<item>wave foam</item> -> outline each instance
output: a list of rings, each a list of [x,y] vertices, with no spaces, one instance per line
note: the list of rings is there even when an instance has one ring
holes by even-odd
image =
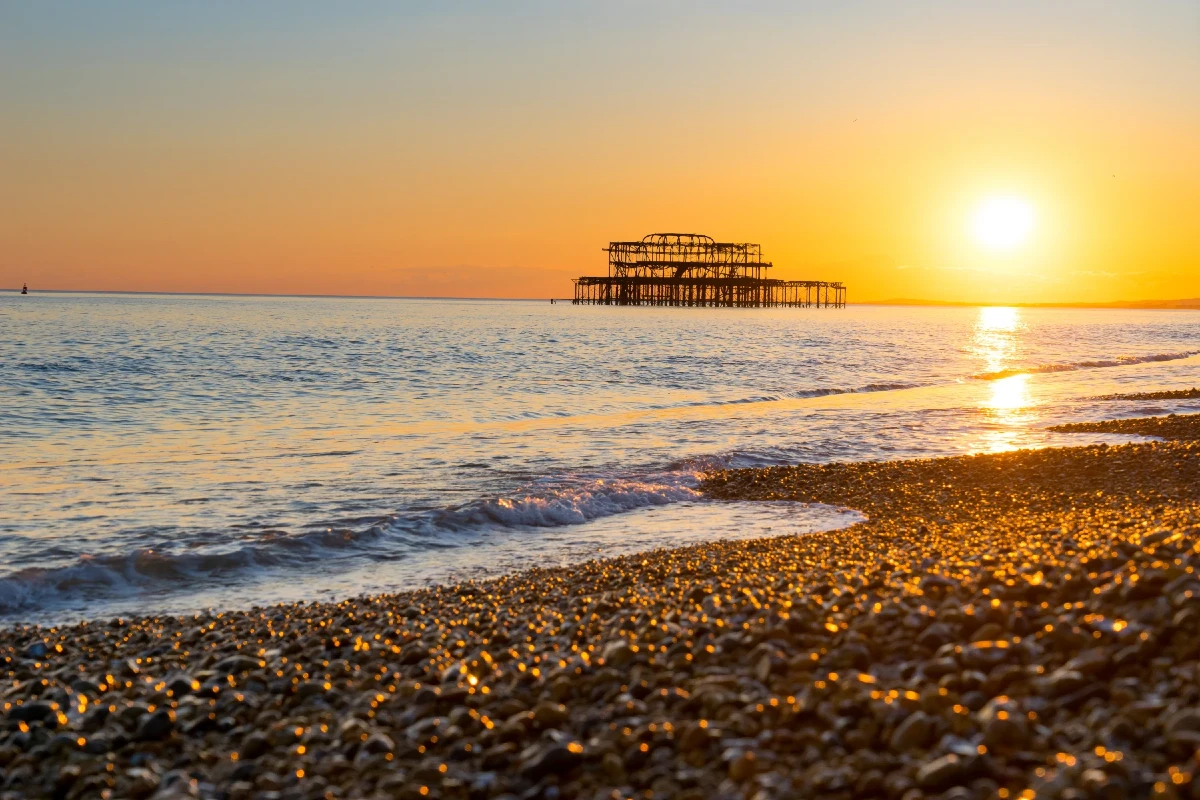
[[[515,498],[502,498],[485,503],[484,511],[493,520],[506,527],[544,527],[579,524],[601,517],[609,516],[644,507],[700,498],[696,475],[681,472],[637,480],[620,479],[612,480],[598,479],[582,486],[564,487],[546,496],[533,494]]]
[[[976,374],[971,377],[980,380],[997,380],[1018,375],[1064,372],[1086,369],[1126,366],[1143,363],[1160,362],[1184,359],[1197,355],[1200,351],[1160,354],[1141,356],[1125,356],[1112,359],[1084,361],[1060,364],[1047,364],[1024,368],[1016,368]]]
[[[147,592],[171,591],[273,568],[295,568],[335,558],[357,556],[381,560],[396,560],[421,551],[468,546],[479,541],[479,535],[502,529],[526,529],[575,525],[641,508],[700,499],[699,480],[703,471],[719,464],[711,461],[684,462],[671,471],[633,478],[581,476],[533,484],[524,491],[468,503],[459,507],[362,521],[361,528],[328,528],[291,533],[275,530],[241,535],[218,549],[183,549],[176,541],[123,553],[81,556],[71,565],[23,569],[0,577],[0,614],[8,615],[32,607],[84,601],[94,597],[125,597]]]
[[[767,402],[774,402],[793,399],[803,399],[850,394],[871,393],[919,388],[927,384],[911,383],[875,383],[857,387],[850,388],[842,387],[820,388],[718,401],[698,401],[688,405],[697,406],[720,406]]]

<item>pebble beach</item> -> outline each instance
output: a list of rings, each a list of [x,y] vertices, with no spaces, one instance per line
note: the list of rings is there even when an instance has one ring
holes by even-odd
[[[991,798],[1199,798],[1200,708],[1200,415],[1081,425],[1072,429],[1156,436],[1163,440],[934,459],[729,470],[708,475],[702,489],[714,499],[816,501],[860,510],[869,520],[842,531],[699,545],[408,593],[187,616],[116,619],[62,627],[13,627],[0,632],[0,797],[423,798]]]

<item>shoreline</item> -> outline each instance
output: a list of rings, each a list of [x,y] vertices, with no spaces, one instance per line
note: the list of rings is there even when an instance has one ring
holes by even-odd
[[[1200,435],[1200,414],[1061,428],[1170,437],[1169,441],[1047,449],[913,461],[849,463],[725,471],[708,476],[702,488],[716,499],[818,501],[862,510],[869,520],[840,531],[696,545],[399,594],[216,614],[0,629],[0,797],[166,796],[239,797],[597,797],[643,795],[667,797],[1016,797],[1029,788],[1043,796],[1190,796],[1200,739],[1200,578]]]

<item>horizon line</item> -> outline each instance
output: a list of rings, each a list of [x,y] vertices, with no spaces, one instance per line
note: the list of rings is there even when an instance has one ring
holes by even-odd
[[[150,295],[212,297],[310,298],[314,299],[425,300],[452,300],[484,302],[572,302],[572,297],[493,297],[433,295],[332,294],[314,293],[188,291],[68,289],[40,289],[29,293],[54,294]],[[915,299],[911,298],[893,298],[882,300],[849,301],[848,305],[879,306],[918,306],[1068,308],[1104,308],[1122,310],[1200,310],[1200,298],[1189,298],[1131,301],[1090,301],[1018,302]],[[13,288],[0,290],[20,295],[21,289]]]
[[[381,299],[459,300],[513,302],[518,302],[572,299],[568,298],[518,297],[514,298],[429,295],[375,295],[266,292],[174,291],[142,290],[49,289],[40,289],[35,291],[30,289],[29,294],[92,294],[115,295],[156,295],[179,296],[217,297],[305,298],[324,299]],[[21,289],[2,289],[0,291],[21,294]]]

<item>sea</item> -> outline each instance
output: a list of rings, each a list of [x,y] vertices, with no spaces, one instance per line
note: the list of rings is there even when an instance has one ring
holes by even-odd
[[[852,306],[845,308],[708,309],[576,306],[550,302],[5,292],[0,304],[0,625],[194,612],[378,594],[707,541],[843,530],[864,517],[858,510],[803,503],[732,503],[707,500],[698,489],[705,472],[730,467],[928,457],[1131,440],[1123,436],[1054,434],[1046,429],[1055,423],[1200,410],[1200,401],[1113,401],[1102,396],[1200,385],[1200,312],[986,307]]]

